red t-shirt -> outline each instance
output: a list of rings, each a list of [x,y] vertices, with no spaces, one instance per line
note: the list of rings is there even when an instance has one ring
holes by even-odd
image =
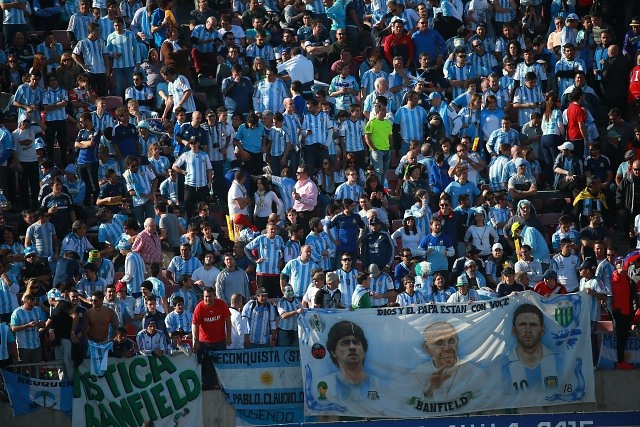
[[[212,306],[205,305],[204,301],[199,302],[196,307],[193,314],[192,323],[200,326],[199,340],[202,342],[212,343],[224,341],[226,334],[225,323],[226,319],[231,317],[230,311],[226,303],[222,299],[215,298]]]
[[[579,105],[573,102],[568,106],[567,113],[567,139],[572,140],[579,140],[584,139],[578,125],[580,123],[586,123],[587,118],[587,114],[583,108]]]

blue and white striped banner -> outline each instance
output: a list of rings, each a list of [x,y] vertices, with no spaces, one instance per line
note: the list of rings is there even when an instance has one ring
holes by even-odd
[[[12,372],[8,370],[3,370],[2,373],[6,386],[10,402],[15,416],[27,414],[37,411],[42,408],[49,408],[62,411],[71,417],[73,397],[72,399],[73,382],[66,380],[43,379],[33,378]]]
[[[617,336],[613,333],[605,333],[601,335],[601,341],[599,358],[598,363],[598,369],[609,370],[615,369],[615,364],[617,361]],[[635,336],[631,335],[628,340],[625,348],[624,357],[626,362],[633,364],[636,368],[640,368],[640,336]]]

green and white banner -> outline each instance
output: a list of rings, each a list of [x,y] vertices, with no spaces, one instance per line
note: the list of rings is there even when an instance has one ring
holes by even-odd
[[[138,356],[128,359],[109,359],[109,364],[104,376],[100,377],[91,374],[88,359],[78,369],[74,375],[72,427],[140,427],[145,420],[152,420],[156,427],[175,427],[179,426],[202,427],[203,423],[201,380],[201,372],[195,355],[188,356],[181,353],[176,355],[150,356]]]
[[[544,299],[531,291],[500,299],[469,304],[431,304],[403,307],[356,310],[306,310],[301,314],[299,323],[306,415],[329,415],[396,418],[445,416],[505,408],[534,407],[595,401],[594,382],[590,329],[591,297],[580,293]]]

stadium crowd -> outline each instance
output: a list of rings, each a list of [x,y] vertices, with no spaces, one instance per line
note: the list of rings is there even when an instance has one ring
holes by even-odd
[[[264,0],[197,0],[194,5],[172,0],[65,0],[0,0],[3,15],[0,63],[3,108],[0,129],[0,273],[0,365],[39,362],[46,358],[62,361],[61,376],[69,379],[88,342],[116,357],[181,351],[188,341],[201,359],[223,348],[297,345],[297,316],[304,308],[325,307],[358,309],[436,302],[466,303],[531,290],[544,296],[583,291],[595,299],[592,321],[613,317],[619,345],[618,369],[633,369],[624,359],[624,345],[635,318],[640,236],[640,3],[629,0]]]

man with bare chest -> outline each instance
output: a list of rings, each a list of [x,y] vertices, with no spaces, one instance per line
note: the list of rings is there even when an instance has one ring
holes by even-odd
[[[97,343],[104,343],[110,341],[115,334],[118,328],[118,318],[115,312],[111,309],[103,305],[104,295],[102,291],[97,290],[93,292],[90,301],[93,307],[86,311],[83,335],[90,341]],[[109,328],[111,325],[111,331]]]

